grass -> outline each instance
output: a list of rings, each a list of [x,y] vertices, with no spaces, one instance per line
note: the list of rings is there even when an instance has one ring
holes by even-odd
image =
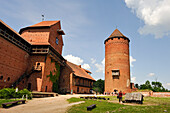
[[[144,97],[144,104],[142,105],[124,105],[116,103],[112,103],[108,102],[105,100],[88,100],[77,98],[71,98],[67,100],[71,103],[72,102],[84,101],[86,102],[78,105],[76,105],[72,106],[68,111],[70,113],[103,113],[115,113],[119,112],[126,113],[159,113],[163,113],[165,109],[166,110],[168,111],[166,112],[170,112],[170,99],[169,97],[165,98],[155,97]],[[95,108],[91,111],[87,111],[87,106],[92,105],[92,104],[96,104],[97,107]],[[119,100],[114,96],[106,96],[106,98],[110,97],[110,100]]]

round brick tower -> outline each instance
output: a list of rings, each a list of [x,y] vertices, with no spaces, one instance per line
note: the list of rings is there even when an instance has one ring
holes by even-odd
[[[120,90],[124,92],[130,92],[130,71],[129,54],[129,44],[130,40],[125,36],[117,29],[115,29],[115,31],[106,39],[104,43],[105,45],[105,93],[111,93],[117,90],[120,91]]]

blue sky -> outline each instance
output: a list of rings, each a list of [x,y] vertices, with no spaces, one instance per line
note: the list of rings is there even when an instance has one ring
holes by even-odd
[[[93,73],[92,75],[96,80],[100,78],[104,80],[104,40],[109,37],[112,32],[117,28],[126,36],[130,39],[131,73],[131,81],[135,83],[142,84],[147,80],[153,81],[157,80],[163,83],[164,87],[170,89],[170,45],[170,1],[168,0],[106,0],[48,0],[2,0],[0,10],[0,19],[13,28],[14,30],[19,31],[20,28],[35,24],[41,21],[41,14],[45,15],[45,20],[61,20],[62,29],[64,30],[66,34],[63,38],[64,42],[63,56],[72,62],[77,64],[81,64],[84,68],[88,69]]]

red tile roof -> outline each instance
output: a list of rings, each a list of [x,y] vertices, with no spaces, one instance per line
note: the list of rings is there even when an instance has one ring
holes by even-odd
[[[110,34],[109,38],[114,37],[127,37],[125,36],[117,29],[115,29],[111,35]]]
[[[40,28],[38,29],[43,28],[49,28],[59,22],[61,21],[58,20],[56,21],[43,21],[39,23],[35,24],[31,26],[30,26],[20,29],[19,34],[22,34],[23,31],[27,29],[33,29]]]
[[[79,66],[67,61],[66,63],[67,63],[74,72],[75,75],[81,77],[93,80],[93,81],[97,81],[89,75],[86,71],[86,70],[82,68]]]
[[[28,27],[38,27],[45,26],[49,26],[49,27],[61,21],[58,20],[56,21],[43,21],[39,23],[35,24],[31,26]]]

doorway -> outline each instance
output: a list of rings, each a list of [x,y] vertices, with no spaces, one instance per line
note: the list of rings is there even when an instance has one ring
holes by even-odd
[[[79,87],[77,87],[77,94],[79,91]]]
[[[28,83],[28,90],[31,91],[31,83]]]

